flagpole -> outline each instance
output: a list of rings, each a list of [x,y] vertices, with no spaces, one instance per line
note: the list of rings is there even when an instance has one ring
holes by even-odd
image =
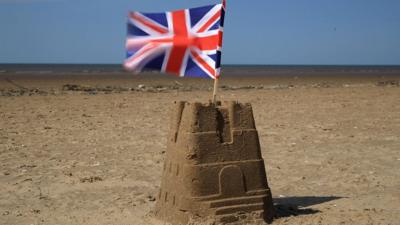
[[[220,75],[220,71],[218,71],[218,73],[215,77],[214,82],[214,86],[212,102],[216,105],[217,101],[218,84]],[[223,29],[221,29],[223,25],[223,18],[222,18],[220,26],[220,49],[222,46],[222,33]],[[224,11],[226,8],[226,0],[222,0],[222,10]],[[221,51],[221,49],[218,50]],[[219,63],[218,63],[219,65],[221,64]]]
[[[217,100],[218,85],[219,77],[218,75],[214,80],[214,85],[213,96],[212,100],[213,104],[216,104]]]

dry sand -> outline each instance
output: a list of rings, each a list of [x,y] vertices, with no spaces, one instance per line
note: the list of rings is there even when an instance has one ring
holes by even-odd
[[[28,77],[13,77],[6,80],[6,75],[1,76],[0,87],[0,225],[85,224],[149,225],[149,213],[155,205],[166,148],[170,103],[175,100],[207,101],[210,96],[211,81],[190,80],[134,78],[122,76],[92,77],[88,76]],[[221,81],[222,90],[220,95],[223,100],[235,100],[252,103],[269,180],[278,214],[274,224],[400,224],[400,96],[399,77],[330,77],[285,77],[281,78],[228,78]]]

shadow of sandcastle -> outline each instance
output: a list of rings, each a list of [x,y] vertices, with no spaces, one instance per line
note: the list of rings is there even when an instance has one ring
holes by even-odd
[[[276,212],[275,217],[279,218],[303,215],[316,214],[322,211],[315,209],[309,207],[327,202],[332,201],[343,198],[344,197],[330,196],[303,196],[301,197],[289,197],[275,198],[273,199]]]

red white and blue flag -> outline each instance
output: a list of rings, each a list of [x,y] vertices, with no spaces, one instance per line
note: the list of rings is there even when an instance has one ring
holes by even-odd
[[[221,52],[225,11],[225,0],[220,4],[213,5],[170,12],[158,13],[147,13],[133,12],[129,13],[128,26],[128,36],[126,41],[127,57],[124,63],[124,67],[130,71],[139,72],[146,70],[160,71],[185,77],[200,77],[216,79],[220,74]]]

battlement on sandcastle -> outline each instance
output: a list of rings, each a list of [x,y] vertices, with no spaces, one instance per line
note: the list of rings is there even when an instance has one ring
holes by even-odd
[[[224,104],[175,102],[172,110],[171,125],[160,191],[158,195],[155,213],[157,218],[175,225],[185,225],[190,221],[196,225],[196,220],[210,219],[217,222],[226,223],[233,222],[244,219],[251,219],[268,221],[272,219],[273,211],[271,192],[268,186],[263,159],[261,153],[258,136],[253,116],[251,104],[242,104],[235,102],[224,102]]]

